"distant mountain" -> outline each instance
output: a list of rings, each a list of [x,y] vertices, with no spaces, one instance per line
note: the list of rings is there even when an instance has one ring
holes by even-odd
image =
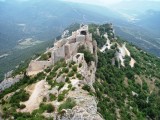
[[[91,22],[97,22],[112,21],[113,18],[117,17],[116,13],[111,12],[110,10],[106,8],[81,4],[78,5],[74,3],[71,3],[54,0],[45,0],[45,2],[42,0],[19,2],[17,0],[9,1],[11,0],[6,0],[6,2],[1,2],[0,7],[0,16],[1,14],[0,21],[0,37],[3,39],[0,39],[0,45],[3,45],[3,47],[0,47],[0,50],[14,47],[17,43],[17,41],[22,39],[31,38],[40,40],[44,41],[52,39],[58,35],[69,25],[76,22],[82,23]],[[1,34],[5,35],[4,39]],[[7,43],[11,43],[9,47]],[[105,11],[106,12],[101,12],[101,10]],[[113,16],[115,17],[110,17]]]
[[[34,55],[34,54],[39,53],[48,47],[48,42],[52,44],[54,39],[61,34],[64,29],[71,24],[76,23],[86,23],[97,22],[112,21],[111,15],[114,15],[107,8],[103,8],[95,6],[91,6],[80,4],[71,3],[54,0],[45,0],[45,3],[43,0],[29,1],[20,2],[17,0],[7,0],[4,2],[0,2],[0,56],[4,56],[4,54],[9,55],[0,59],[0,80],[4,79],[3,78],[3,74],[16,67],[18,64]],[[24,48],[20,46],[19,42],[30,39],[33,41],[37,41],[40,43],[43,41],[47,41],[46,43],[39,44],[35,46],[26,47],[24,46],[25,49],[18,49],[20,48]],[[101,9],[106,12],[101,14],[100,10]],[[48,41],[52,39],[52,43]]]
[[[129,15],[138,15],[142,14],[146,11],[150,9],[152,9],[156,11],[159,11],[160,9],[159,5],[160,3],[159,1],[154,1],[144,0],[140,0],[136,2],[131,0],[126,0],[125,2],[123,1],[119,3],[113,5],[114,9],[119,10],[119,12],[123,12]]]
[[[139,21],[136,22],[136,24],[140,25],[140,26],[149,30],[152,31],[160,36],[160,28],[159,30],[160,26],[159,22],[160,20],[160,11],[149,10],[147,11],[143,14],[139,16]]]

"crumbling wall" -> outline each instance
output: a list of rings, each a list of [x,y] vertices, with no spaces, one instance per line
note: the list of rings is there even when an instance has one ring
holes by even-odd
[[[76,42],[84,42],[85,40],[85,35],[77,35],[76,38]]]
[[[55,43],[54,42],[54,47],[57,48],[59,48],[66,44],[66,42],[69,40],[65,39],[61,39],[63,40],[60,40]]]
[[[65,47],[65,58],[68,59],[71,57],[70,48],[70,44],[66,44]]]
[[[32,60],[29,65],[28,70],[27,68],[27,73],[25,73],[29,76],[35,75],[39,73],[40,72],[41,72],[46,68],[52,64],[52,62],[50,61],[38,61]]]
[[[52,51],[51,52],[51,60],[49,61],[40,61],[34,60],[36,61],[31,61],[31,62],[27,71],[27,73],[29,76],[34,75],[42,71],[47,67],[61,59],[71,59],[69,58],[77,53],[77,51],[78,47],[82,44],[86,46],[91,52],[92,53],[94,53],[93,48],[92,38],[92,34],[89,34],[88,30],[88,26],[86,25],[84,26],[83,26],[78,30],[74,32],[72,32],[72,36],[68,37],[69,38],[64,38],[60,40],[55,43],[54,44],[54,48],[48,50]]]
[[[52,54],[52,62],[54,63],[61,59],[65,58],[65,46],[63,46],[59,48],[54,50]]]
[[[71,56],[76,54],[77,52],[77,51],[79,44],[78,42],[74,43],[71,43],[70,46],[70,52]]]

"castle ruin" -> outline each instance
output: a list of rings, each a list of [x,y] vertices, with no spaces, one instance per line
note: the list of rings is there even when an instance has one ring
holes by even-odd
[[[37,59],[31,61],[27,70],[27,74],[28,76],[32,76],[38,74],[40,72],[41,72],[49,66],[52,65],[61,59],[66,59],[64,60],[71,59],[72,59],[72,55],[73,57],[77,52],[77,50],[80,45],[84,45],[89,49],[91,53],[95,53],[94,52],[96,45],[96,43],[92,41],[92,34],[89,33],[88,29],[88,25],[84,25],[79,27],[81,28],[76,31],[72,32],[72,35],[66,38],[62,38],[62,39],[54,43],[54,47],[49,49],[48,52],[51,52],[51,58],[47,61],[41,61]]]

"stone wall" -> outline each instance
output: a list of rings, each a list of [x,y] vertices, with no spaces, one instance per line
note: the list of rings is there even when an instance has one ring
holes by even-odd
[[[54,42],[54,47],[57,48],[59,48],[66,44],[67,40],[68,39],[64,39],[60,40],[55,43]]]
[[[61,59],[70,59],[70,57],[75,55],[77,52],[78,47],[82,44],[84,44],[89,49],[92,54],[93,52],[93,47],[92,34],[89,34],[88,30],[88,26],[86,25],[84,26],[83,26],[78,30],[74,32],[72,32],[72,36],[68,37],[69,38],[64,38],[60,40],[55,43],[54,42],[54,47],[50,49],[51,55],[51,60],[47,61],[41,61],[35,60],[30,63],[27,71],[27,75],[31,76],[36,74],[42,71],[47,67]],[[84,35],[85,34],[87,35]]]
[[[52,60],[53,64],[59,60],[65,58],[65,46],[63,46],[59,48],[54,50],[52,53]]]
[[[27,73],[25,73],[29,76],[35,75],[39,73],[40,72],[41,72],[46,68],[52,64],[52,62],[50,61],[38,61],[32,60],[29,65],[28,70],[27,68]]]
[[[85,35],[77,35],[76,38],[76,42],[84,42],[86,38]]]

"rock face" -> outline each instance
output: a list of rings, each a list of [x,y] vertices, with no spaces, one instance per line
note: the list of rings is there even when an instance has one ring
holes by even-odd
[[[72,91],[69,92],[68,97],[72,98],[76,101],[77,105],[71,110],[70,109],[66,110],[65,111],[63,115],[64,116],[59,116],[58,120],[103,120],[99,114],[97,112],[97,104],[94,97],[87,94],[89,93],[81,89],[76,89],[78,90]]]
[[[82,66],[78,71],[78,72],[83,75],[81,76],[85,76],[84,77],[85,84],[87,84],[91,86],[92,86],[92,85],[95,81],[95,77],[96,67],[96,63],[92,61],[89,66],[87,64],[85,60],[84,59],[84,54],[82,53],[78,53],[74,56],[73,57],[73,61],[77,62],[76,63],[76,64],[80,64],[81,62]]]
[[[2,91],[10,87],[16,83],[20,81],[20,79],[24,76],[22,75],[18,75],[16,76],[13,78],[14,77],[4,79],[0,84],[0,91]]]

